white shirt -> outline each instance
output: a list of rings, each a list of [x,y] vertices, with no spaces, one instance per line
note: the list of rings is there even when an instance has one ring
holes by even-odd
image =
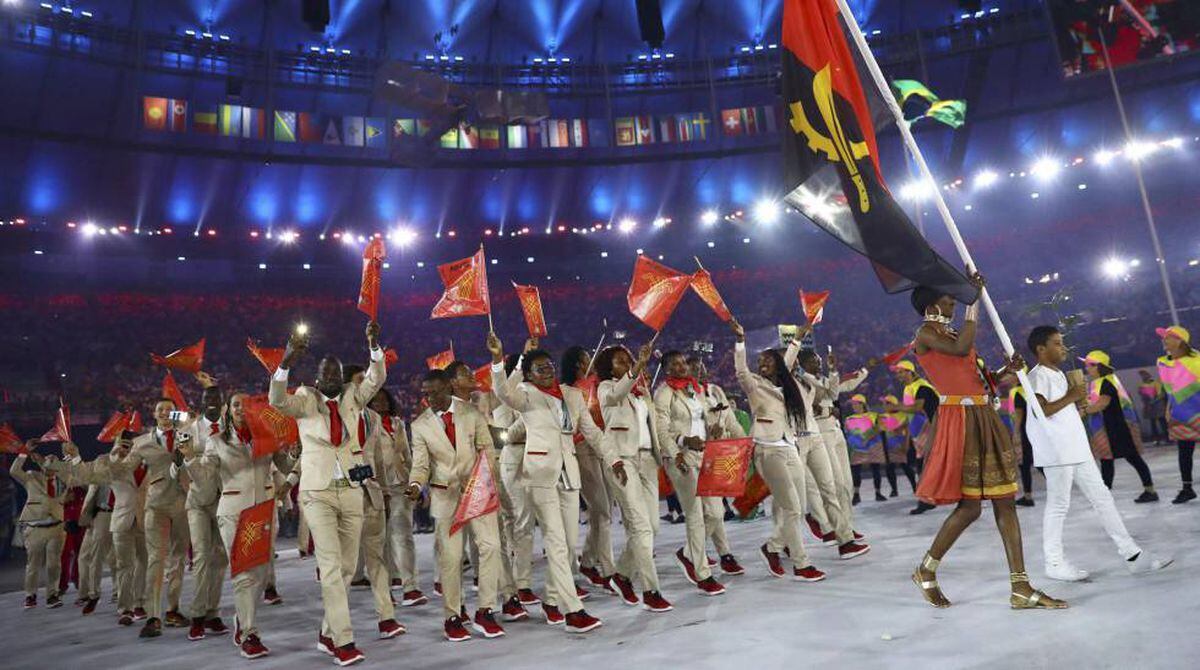
[[[706,431],[704,419],[704,407],[699,398],[688,394],[685,392],[683,396],[684,401],[687,406],[691,420],[689,429],[686,435],[681,437],[698,437],[702,439],[706,439]]]
[[[1067,406],[1051,416],[1039,419],[1028,409],[1025,414],[1026,429],[1032,448],[1035,466],[1044,467],[1079,464],[1092,459],[1088,435],[1082,419],[1073,406]],[[1028,375],[1033,391],[1051,403],[1065,397],[1069,387],[1065,374],[1059,370],[1039,365],[1033,368]],[[1038,401],[1033,398],[1030,403]]]
[[[653,446],[650,430],[649,417],[649,411],[645,401],[641,398],[631,394],[630,399],[635,410],[638,425],[639,435],[639,450],[651,450]]]

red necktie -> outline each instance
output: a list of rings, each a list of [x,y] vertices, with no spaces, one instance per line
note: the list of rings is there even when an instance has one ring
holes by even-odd
[[[219,422],[215,422],[211,424],[210,432],[210,436],[216,435],[220,432],[219,429]]]
[[[357,423],[357,434],[360,447],[365,447],[366,435],[365,420],[361,413]]]
[[[446,434],[452,445],[453,446],[457,447],[455,426],[453,420],[453,412],[447,411],[441,417],[443,422]]]
[[[165,432],[166,438],[166,448],[169,453],[173,453],[175,438],[175,434],[174,430],[170,430]]]
[[[47,490],[46,492],[48,497],[54,498],[56,493],[55,476],[52,474],[48,474],[46,480]]]
[[[241,427],[236,427],[236,432],[239,439],[243,444],[249,445],[252,439],[252,435],[248,425],[244,425]]]
[[[390,435],[394,433],[394,430],[392,422],[392,416],[385,415],[381,417],[383,427],[388,433]]]
[[[107,500],[107,506],[110,512],[114,508],[115,504],[115,493],[110,490]]]
[[[135,486],[140,486],[145,477],[147,473],[146,465],[142,464],[135,469],[134,476],[135,482]]]
[[[343,435],[343,428],[341,419],[338,408],[338,404],[336,400],[330,400],[325,402],[330,412],[330,444],[335,447],[340,446]]]

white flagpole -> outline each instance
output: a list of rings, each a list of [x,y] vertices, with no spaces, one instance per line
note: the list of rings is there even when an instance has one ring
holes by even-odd
[[[891,93],[890,86],[871,50],[846,0],[836,0],[839,10],[877,88],[893,115],[904,142],[915,162],[922,180],[933,186],[936,207],[968,272],[974,272],[977,268],[955,222],[941,191],[937,186],[930,169],[912,134],[911,130],[905,121],[899,104]],[[980,299],[1005,353],[1011,357],[1014,352],[1013,344],[986,288],[980,291]],[[1036,397],[1024,371],[1020,371],[1017,376],[1029,399]],[[1029,406],[1036,416],[1043,416],[1039,403],[1030,402]]]

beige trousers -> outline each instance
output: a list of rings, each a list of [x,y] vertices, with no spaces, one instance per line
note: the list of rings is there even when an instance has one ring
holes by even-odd
[[[145,606],[145,592],[148,557],[144,531],[140,526],[135,525],[132,529],[113,531],[113,545],[116,563],[115,575],[116,589],[118,596],[118,611],[123,612]]]
[[[357,487],[332,487],[322,490],[301,490],[299,499],[307,519],[314,543],[315,554],[321,577],[321,589],[324,612],[321,628],[322,634],[333,639],[335,646],[339,647],[355,642],[348,604],[348,589],[355,570],[364,520],[364,503],[362,491]]]
[[[660,526],[659,480],[658,475],[659,463],[652,450],[640,450],[635,460],[635,466],[630,472],[630,480],[639,482],[643,490],[643,500],[653,535],[657,536]]]
[[[498,515],[491,513],[467,522],[480,556],[474,567],[479,581],[477,609],[494,609],[497,601],[501,567]],[[438,556],[440,568],[445,618],[459,615],[464,606],[462,568],[466,526],[451,536],[449,532],[453,521],[453,513],[446,516],[435,517],[435,531],[440,549]],[[461,490],[433,489],[431,495],[448,495],[457,500]]]
[[[145,534],[147,560],[145,598],[148,617],[162,619],[163,613],[162,595],[165,583],[168,604],[167,611],[179,611],[184,569],[189,540],[189,531],[187,515],[181,500],[177,505],[167,509],[147,508],[145,512],[146,529]]]
[[[38,587],[39,578],[44,568],[46,576],[46,599],[59,595],[59,581],[61,573],[61,557],[65,536],[65,531],[61,522],[56,525],[49,527],[24,526],[23,535],[26,557],[24,585],[27,596],[36,596]]]
[[[380,621],[394,619],[395,615],[391,597],[389,573],[384,553],[387,521],[385,509],[372,507],[364,494],[364,515],[361,534],[361,549],[365,576],[370,582],[375,604],[375,610]]]
[[[803,544],[800,525],[803,521],[802,507],[805,496],[805,483],[804,466],[800,459],[798,450],[790,446],[767,446],[755,443],[755,466],[766,482],[771,492],[772,502],[773,533],[767,544],[768,549],[780,553],[785,546],[789,549],[793,563],[798,567],[806,567],[809,563]]]
[[[404,495],[400,494],[391,496],[387,522],[387,540],[385,551],[390,577],[400,579],[405,591],[420,590],[419,572],[417,566],[417,559],[413,531],[413,502]]]
[[[820,500],[829,524],[821,527],[827,531],[832,529],[840,545],[854,540],[847,509],[840,502],[839,486],[835,477],[835,468],[824,440],[819,434],[799,436],[798,441],[798,452],[800,457],[818,490]]]
[[[268,566],[260,565],[232,576],[232,583],[237,621],[244,636],[259,633],[256,623],[256,613],[258,604],[262,597],[264,589],[264,576]],[[223,548],[228,556],[235,538],[240,515],[224,515],[216,517]]]
[[[612,494],[620,508],[626,539],[625,546],[616,563],[615,572],[641,584],[643,591],[659,591],[659,579],[653,556],[654,534],[647,515],[649,508],[644,499],[646,493],[637,475],[637,467],[633,459],[622,459],[628,478],[626,485],[622,486],[609,471],[609,478]]]
[[[80,595],[86,599],[99,599],[104,567],[109,561],[113,545],[113,537],[110,528],[111,512],[97,511],[91,525],[86,532],[80,550],[79,562],[80,580]],[[116,575],[114,570],[114,590],[115,594]]]
[[[300,552],[307,553],[309,544],[311,539],[311,535],[306,516],[303,511],[303,506],[298,506],[297,546]]]
[[[532,589],[532,563],[534,539],[534,513],[528,488],[520,478],[520,468],[524,450],[522,446],[506,445],[503,449],[500,460],[500,490],[501,508],[499,518],[503,555],[500,592],[505,598],[511,597],[520,589]]]
[[[612,546],[612,502],[606,482],[606,467],[598,456],[588,450],[577,455],[581,481],[581,495],[588,508],[587,534],[580,555],[579,565],[595,568],[604,576],[610,576],[615,570]]]
[[[728,541],[724,521],[725,510],[722,497],[702,497],[706,531],[719,557],[733,553]]]
[[[692,562],[697,580],[702,581],[711,577],[711,570],[708,564],[705,549],[708,534],[706,528],[706,523],[703,498],[697,497],[696,490],[699,468],[687,466],[687,472],[681,472],[673,462],[666,468],[685,516],[686,542],[683,555]]]
[[[228,559],[216,517],[216,503],[202,508],[192,508],[187,510],[188,522],[192,548],[194,591],[190,614],[191,618],[211,618],[219,616],[220,599],[225,572],[228,568]]]
[[[576,490],[567,490],[560,487],[532,487],[528,487],[533,512],[541,529],[547,560],[546,596],[543,600],[546,604],[556,606],[565,614],[582,610],[582,605],[577,595],[573,575],[574,542],[578,539],[578,526],[580,493]]]
[[[818,419],[822,440],[830,459],[839,505],[850,527],[852,533],[854,525],[854,516],[852,503],[853,489],[853,482],[846,439],[838,420],[831,418]]]

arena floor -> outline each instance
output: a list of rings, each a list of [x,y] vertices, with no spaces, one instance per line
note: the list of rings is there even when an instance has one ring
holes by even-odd
[[[1173,448],[1157,448],[1148,455],[1164,502],[1136,506],[1137,478],[1130,467],[1117,465],[1117,501],[1135,537],[1149,550],[1172,554],[1177,562],[1164,572],[1138,577],[1128,575],[1092,513],[1077,496],[1066,534],[1069,557],[1094,575],[1089,583],[1063,584],[1044,580],[1040,561],[1042,480],[1035,476],[1039,507],[1021,510],[1030,573],[1036,585],[1072,602],[1069,611],[1010,612],[1007,577],[1000,541],[988,515],[969,531],[943,563],[940,582],[956,606],[938,611],[925,604],[908,577],[946,512],[938,510],[917,518],[906,514],[912,500],[903,497],[885,503],[865,502],[857,508],[858,525],[874,547],[869,555],[843,564],[830,548],[810,547],[815,563],[831,574],[824,583],[804,584],[768,578],[755,550],[769,531],[768,520],[729,524],[730,541],[749,572],[726,580],[728,594],[714,599],[700,596],[666,557],[679,545],[684,526],[665,525],[657,543],[664,594],[677,609],[661,616],[622,606],[615,598],[594,595],[587,608],[604,620],[604,627],[591,635],[570,636],[536,618],[507,626],[508,637],[453,645],[441,639],[441,601],[397,612],[409,633],[389,642],[375,639],[375,619],[367,589],[352,592],[353,615],[368,667],[449,668],[490,667],[665,668],[885,667],[890,668],[1194,668],[1200,649],[1193,627],[1200,610],[1200,581],[1194,577],[1200,554],[1200,504],[1170,505],[1178,480]],[[283,547],[278,567],[283,606],[262,609],[261,626],[272,656],[252,662],[239,658],[228,636],[189,643],[184,629],[166,629],[163,637],[149,642],[116,625],[107,585],[98,613],[85,619],[70,604],[60,609],[22,611],[20,592],[0,594],[0,627],[7,668],[157,668],[165,663],[186,668],[260,667],[298,669],[331,667],[331,660],[313,649],[321,611],[313,560],[300,561],[293,547]],[[431,535],[418,537],[425,590],[431,589]],[[232,604],[227,585],[223,613],[231,620]],[[185,581],[185,603],[192,582]]]

